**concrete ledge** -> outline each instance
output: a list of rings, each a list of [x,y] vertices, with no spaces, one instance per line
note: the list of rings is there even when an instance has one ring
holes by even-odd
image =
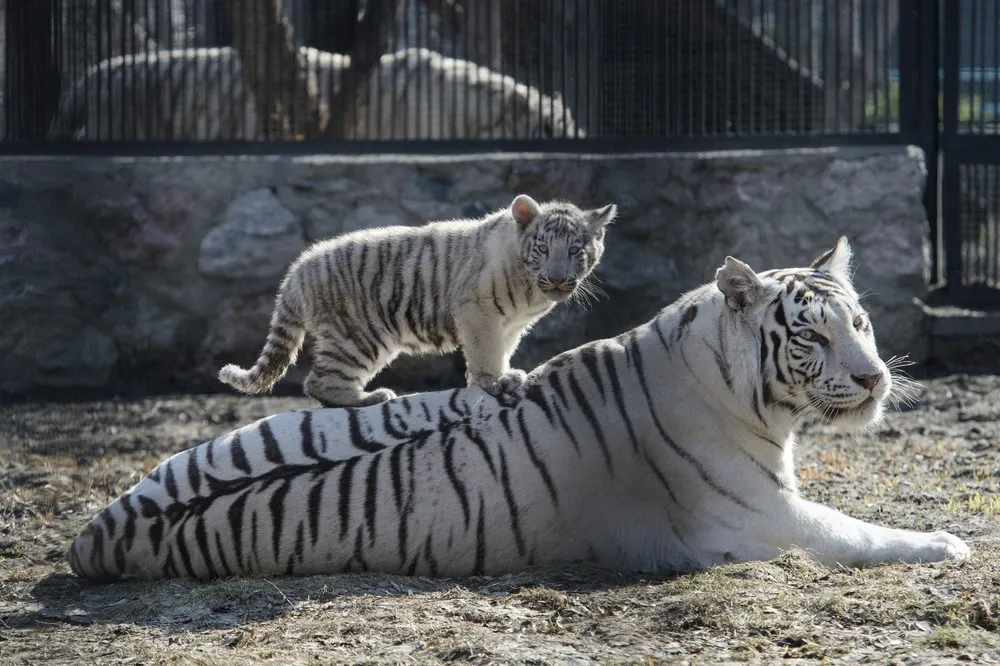
[[[924,309],[928,317],[931,337],[957,337],[1000,336],[1000,311],[989,311],[973,310],[957,307],[928,307]]]
[[[1000,311],[975,310],[949,306],[925,306],[924,311],[927,318],[927,326],[931,343],[927,359],[948,366],[982,365],[994,367],[1000,362]]]

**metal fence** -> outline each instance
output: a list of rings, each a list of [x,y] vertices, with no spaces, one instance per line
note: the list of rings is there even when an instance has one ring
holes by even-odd
[[[648,146],[680,141],[708,146],[798,144],[833,140],[901,142],[907,139],[907,95],[914,94],[906,38],[908,1],[880,0],[30,0],[0,0],[4,23],[2,137],[2,152],[205,152],[333,150],[435,149],[447,145],[474,149],[526,146]]]
[[[925,202],[931,224],[932,278],[945,285],[948,300],[1000,305],[1000,0],[0,0],[0,78],[0,153],[200,154],[524,150],[596,151],[716,149],[848,144],[918,144],[928,154]]]
[[[996,0],[962,0],[962,2],[941,2],[943,88],[939,148],[943,163],[941,182],[941,219],[945,252],[944,263],[948,300],[1000,306],[1000,112],[1000,2]]]

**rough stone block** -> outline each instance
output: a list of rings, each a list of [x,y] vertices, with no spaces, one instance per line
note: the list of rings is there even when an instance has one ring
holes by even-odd
[[[305,248],[305,241],[299,220],[281,204],[270,187],[261,187],[246,193],[231,203],[219,224],[206,235],[201,244],[198,267],[203,275],[231,279],[277,279],[284,273],[290,262]]]

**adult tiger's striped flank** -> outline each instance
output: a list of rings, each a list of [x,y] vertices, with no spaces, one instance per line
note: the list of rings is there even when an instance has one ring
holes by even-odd
[[[912,562],[968,557],[968,546],[950,533],[897,530],[863,522],[799,496],[794,468],[794,430],[805,418],[850,428],[868,428],[879,418],[886,400],[903,385],[878,356],[871,325],[850,281],[850,246],[844,238],[810,267],[757,272],[730,256],[714,281],[687,294],[638,329],[561,354],[532,372],[518,397],[494,398],[477,387],[403,397],[369,408],[288,412],[272,416],[172,457],[96,516],[71,546],[69,562],[79,576],[95,579],[325,573],[362,570],[427,575],[495,574],[535,564],[588,560],[622,568],[659,571],[701,569],[726,562],[768,559],[795,545],[827,565],[862,566],[897,560]]]
[[[294,362],[307,332],[315,338],[312,370],[305,380],[305,392],[328,407],[371,405],[396,397],[387,387],[367,392],[364,385],[400,353],[444,353],[462,347],[467,367],[467,380],[493,394],[514,389],[524,381],[525,372],[509,366],[521,336],[557,303],[588,291],[584,283],[603,255],[605,227],[617,214],[614,204],[586,212],[569,203],[551,202],[540,205],[527,195],[520,195],[505,209],[476,220],[457,220],[431,223],[418,227],[393,226],[362,230],[315,244],[293,262],[279,290],[266,343],[255,365],[248,370],[229,364],[220,371],[220,380],[244,392],[259,393],[269,390]]]

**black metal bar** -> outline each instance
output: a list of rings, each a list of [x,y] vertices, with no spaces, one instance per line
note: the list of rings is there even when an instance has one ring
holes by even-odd
[[[816,50],[813,43],[814,35],[813,17],[817,11],[813,4],[819,0],[810,0],[807,6],[809,13],[809,23],[806,33],[806,50],[809,54],[809,74],[815,81],[816,73]],[[817,103],[816,96],[816,86],[808,86],[810,102],[809,119],[807,123],[804,112],[801,117],[800,129],[811,135],[816,128],[817,121],[820,116],[815,107]],[[826,94],[821,87],[819,92],[822,96],[819,101],[823,111],[823,126],[826,127]]]
[[[451,56],[455,59],[459,59],[458,44],[458,34],[465,35],[465,32],[461,30],[459,25],[457,11],[453,11],[451,15],[452,28],[450,33],[453,35]],[[456,133],[458,114],[458,108],[457,104],[458,96],[458,90],[457,86],[453,86],[451,90],[451,102],[452,112],[450,126],[450,138],[454,138]],[[447,115],[442,112],[442,116]],[[445,136],[444,131],[441,136]]]
[[[50,119],[54,116],[59,101],[60,73],[53,40],[57,37],[53,30],[54,8],[52,0],[36,0],[32,2],[7,2],[5,40],[6,46],[5,109],[6,137],[43,140],[47,133]]]
[[[470,12],[470,19],[474,25],[478,26],[475,34],[477,40],[483,39],[483,32],[481,32],[483,14],[482,10],[485,5],[487,25],[490,19],[489,16],[489,0],[485,2],[471,3],[468,5]],[[477,129],[482,126],[483,114],[483,94],[475,94],[475,117],[476,121],[474,125]],[[486,57],[486,63],[475,62],[477,82],[480,72],[479,67],[489,65],[492,70],[492,64],[488,57],[492,46],[487,42],[485,51]],[[479,52],[484,52],[482,48],[483,44],[478,44]],[[474,60],[470,56],[468,60]],[[491,87],[486,89],[491,91]]]
[[[198,68],[197,51],[189,62],[185,57],[184,77],[182,87],[184,102],[183,106],[182,125],[187,133],[197,140],[207,138],[198,135],[197,130],[199,124],[195,118],[191,117],[197,107],[199,94],[199,90],[203,90],[203,83],[198,80]],[[186,56],[190,55],[187,51],[191,46],[190,6],[181,5],[183,31],[181,46],[185,51]],[[286,113],[291,110],[283,109]]]
[[[961,291],[962,285],[961,180],[959,154],[969,156],[959,145],[958,124],[959,96],[959,58],[961,18],[961,3],[948,0],[944,0],[943,13],[943,110],[942,139],[943,143],[941,183],[941,219],[943,224],[945,253],[945,281],[949,292]]]
[[[983,235],[982,254],[984,263],[982,272],[984,281],[991,285],[995,285],[995,273],[996,257],[993,251],[993,241],[995,233],[995,225],[991,219],[988,209],[984,219],[985,227]],[[984,165],[982,169],[984,182],[985,197],[988,206],[992,208],[997,200],[996,179],[996,165]]]
[[[734,79],[739,79],[739,57],[733,51],[733,37],[739,38],[739,32],[733,29],[733,23],[732,19],[733,11],[728,6],[723,16],[722,28],[726,32],[723,40],[726,62],[726,70],[724,78],[725,86],[723,93],[725,97],[725,114],[722,121],[725,125],[725,137],[739,131],[734,120],[733,101]]]
[[[808,109],[812,109],[814,88],[808,85],[808,82],[802,82],[802,90],[798,105],[798,115],[797,133],[803,133],[807,127],[806,120],[807,102],[809,105]],[[802,33],[803,18],[799,15],[796,20],[795,36],[796,52],[800,66],[805,67],[805,59],[804,54],[808,48],[803,44]],[[809,0],[804,9],[808,14],[811,26],[812,7],[811,4],[812,0]],[[810,64],[808,68],[809,74],[815,76]]]
[[[390,45],[387,49],[391,52],[397,52],[397,47],[400,46],[400,35],[405,33],[402,26],[400,26],[398,22],[400,18],[405,19],[405,7],[400,9],[399,13],[389,25],[389,35],[386,42]],[[389,102],[389,125],[390,129],[388,139],[396,139],[399,105],[397,102],[397,95],[391,95]],[[382,78],[380,77],[379,81],[378,94],[381,95]],[[457,36],[452,40],[457,44]],[[347,83],[342,81],[342,86]],[[457,29],[453,34],[457,35]]]
[[[686,62],[688,70],[694,66],[695,48],[694,27],[693,25],[695,13],[695,8],[689,3],[686,8],[687,12],[687,25],[684,31],[684,40],[688,47],[685,61],[678,62]],[[694,96],[691,94],[692,89],[686,90],[688,100],[687,109],[687,115],[684,134],[689,137],[694,136],[694,129],[696,124]],[[694,88],[697,77],[688,75],[686,78],[690,82],[691,88]]]
[[[69,71],[69,78],[64,82],[67,87],[64,93],[68,103],[75,107],[79,102],[78,89],[76,85],[81,76],[79,58],[74,57],[79,50],[78,30],[72,28],[77,24],[77,9],[75,3],[71,2],[66,6],[64,20],[68,27],[66,41],[66,47],[69,54],[64,72]],[[9,56],[6,64],[8,68],[7,75],[8,80],[11,70]],[[67,127],[71,134],[76,132],[77,127]]]
[[[920,120],[920,113],[927,110],[919,107],[918,95],[922,85],[929,83],[920,78],[922,73],[919,61],[919,49],[924,46],[921,42],[920,23],[923,0],[908,3],[902,1],[899,6],[899,43],[900,47],[899,58],[899,114],[900,132],[907,136],[917,136],[917,127]]]
[[[569,98],[567,86],[568,51],[567,44],[567,4],[568,0],[561,0],[561,6],[558,15],[558,22],[560,33],[560,37],[558,41],[560,50],[559,55],[559,74],[560,78],[559,91],[562,100],[561,121],[561,126],[563,130],[560,138],[567,137],[566,129],[567,125],[567,115],[566,111],[569,104]]]
[[[881,51],[883,56],[882,69],[885,82],[886,98],[886,113],[885,122],[887,127],[892,121],[891,89],[890,62],[889,57],[890,51],[889,46],[891,43],[891,33],[890,29],[891,21],[889,14],[889,10],[888,3],[882,0],[884,8],[883,36],[884,46]],[[903,0],[900,3],[901,6],[907,0]]]
[[[682,2],[673,3],[675,10],[673,24],[673,51],[668,61],[673,72],[672,81],[676,90],[666,92],[674,102],[672,115],[673,123],[672,131],[668,130],[668,136],[680,136],[682,125],[681,118],[685,106],[683,96],[677,93],[681,91],[680,82],[682,80],[681,57],[682,44],[686,33],[682,24]],[[737,4],[741,0],[734,0]]]
[[[773,73],[772,101],[773,99],[772,128],[774,132],[784,131],[782,108],[782,85],[783,79],[781,75],[780,66],[776,64]],[[771,23],[773,30],[773,41],[776,48],[787,50],[787,45],[783,42],[788,40],[785,34],[785,41],[782,40],[782,33],[788,26],[781,22],[781,16],[777,6],[774,6],[771,18]]]
[[[850,47],[849,54],[850,59],[848,63],[850,102],[849,105],[848,122],[849,128],[856,131],[859,127],[860,123],[860,119],[856,117],[858,90],[859,87],[857,73],[857,65],[853,61],[855,44],[857,37],[855,30],[855,22],[854,18],[857,11],[859,11],[855,4],[855,0],[848,0],[848,5],[850,17],[849,32],[849,43]],[[863,104],[864,100],[862,95],[861,103]],[[861,65],[863,69],[863,61]]]
[[[975,0],[971,0],[970,5],[971,21],[969,35],[969,59],[968,68],[971,74],[969,102],[969,114],[967,120],[963,121],[961,117],[961,107],[959,111],[960,131],[974,132],[976,128],[977,106],[975,102],[977,90],[977,53],[977,23],[982,23],[978,15],[979,3]]]
[[[576,30],[572,31],[573,39],[573,139],[579,139],[583,121],[583,117],[580,111],[580,92],[584,89],[583,80],[580,74],[580,62],[583,58],[584,50],[580,48],[580,0],[573,0],[573,14],[576,18]],[[569,95],[563,92],[563,102],[569,102]]]
[[[841,62],[842,58],[841,39],[841,25],[840,4],[838,0],[829,0],[833,5],[833,15],[834,41],[832,50],[828,42],[824,47],[833,53],[826,53],[827,61],[832,57],[833,63],[833,69],[831,73],[824,72],[824,79],[832,75],[834,85],[833,90],[833,122],[837,131],[842,131],[844,126],[841,110],[842,88],[842,81]],[[829,14],[825,19],[830,20]],[[826,89],[830,90],[829,84]]]
[[[562,59],[556,60],[555,56],[555,52],[552,46],[557,23],[556,14],[555,3],[562,0],[548,0],[548,6],[549,8],[547,25],[550,37],[547,41],[547,48],[550,55],[549,60],[550,64],[549,73],[550,78],[548,86],[544,88],[540,87],[539,92],[547,92],[549,96],[549,108],[548,110],[550,122],[554,122],[555,117],[554,102],[554,96],[558,85],[557,78],[556,66],[562,66]],[[544,122],[539,122],[539,132],[544,126]],[[539,101],[540,108],[543,104],[541,97]]]
[[[909,11],[916,11],[914,46],[911,50],[907,77],[909,91],[904,98],[901,80],[900,101],[901,118],[908,115],[909,119],[901,129],[903,136],[914,136],[914,143],[924,150],[927,174],[923,198],[930,228],[930,270],[931,282],[935,284],[942,282],[943,246],[940,203],[939,134],[939,114],[938,103],[940,86],[939,69],[940,30],[939,17],[939,0],[919,0],[908,7]],[[912,115],[904,113],[904,100],[914,99]],[[901,2],[901,11],[908,17],[907,10]]]
[[[120,50],[124,61],[127,61],[127,54],[134,53],[134,49],[129,49],[128,38],[128,33],[135,30],[129,30],[131,22],[131,18],[127,11],[126,3],[120,3],[120,24],[119,28]],[[127,105],[123,98],[122,107],[118,118],[119,130],[119,135],[123,137],[126,133],[126,118],[128,114]],[[125,80],[129,77],[123,76],[122,85],[125,86]],[[109,18],[109,28],[112,25]]]
[[[168,115],[175,106],[172,102],[176,85],[174,78],[174,71],[177,65],[174,59],[170,58],[166,67],[158,67],[158,71],[157,92],[158,96],[157,103],[157,129],[164,128],[165,139],[174,140],[173,131],[175,124],[172,117],[165,117],[160,114],[165,109]],[[167,18],[165,50],[169,51],[173,51],[175,47],[174,38],[174,28],[173,3],[168,3],[165,7]],[[166,81],[162,81],[164,72]],[[161,46],[160,52],[164,50]]]
[[[534,5],[534,11],[535,25],[533,26],[535,41],[536,57],[537,71],[534,86],[540,93],[545,90],[545,74],[544,70],[545,58],[544,59],[546,41],[541,28],[541,17],[543,14],[544,6],[553,0],[535,0]],[[539,98],[537,102],[538,109],[537,114],[537,127],[542,126],[542,100]]]
[[[98,45],[96,59],[97,63],[108,62],[114,54],[112,23],[112,11],[111,3],[96,4],[97,20],[94,26],[98,37]],[[115,108],[112,91],[114,85],[109,69],[105,87],[99,87],[98,92],[99,96],[105,89],[109,93],[107,97],[107,108],[103,110],[107,115],[108,120],[106,128],[110,137],[115,137],[115,118],[120,115],[120,110]]]
[[[698,84],[697,89],[700,100],[699,114],[700,118],[700,134],[704,136],[709,134],[710,130],[707,124],[708,108],[708,92],[707,85],[712,71],[708,65],[708,48],[706,36],[707,12],[707,3],[701,2],[700,6],[698,47],[700,52],[700,70],[697,79]],[[692,17],[697,13],[692,7],[691,11]],[[693,40],[693,31],[689,38]]]
[[[584,0],[586,20],[583,34],[586,35],[584,42],[584,52],[588,53],[586,70],[588,85],[599,91],[599,82],[592,80],[593,66],[593,52],[594,48],[593,27],[595,22],[592,16],[595,10],[592,0]],[[586,126],[589,131],[587,135],[591,137],[604,135],[605,126],[596,127],[595,116],[603,120],[604,114],[596,115],[598,112],[597,105],[603,104],[603,94],[587,95],[587,117]],[[605,40],[598,40],[602,49]],[[598,19],[597,24],[603,23]],[[600,83],[604,83],[603,76]],[[519,31],[515,30],[515,35]]]

